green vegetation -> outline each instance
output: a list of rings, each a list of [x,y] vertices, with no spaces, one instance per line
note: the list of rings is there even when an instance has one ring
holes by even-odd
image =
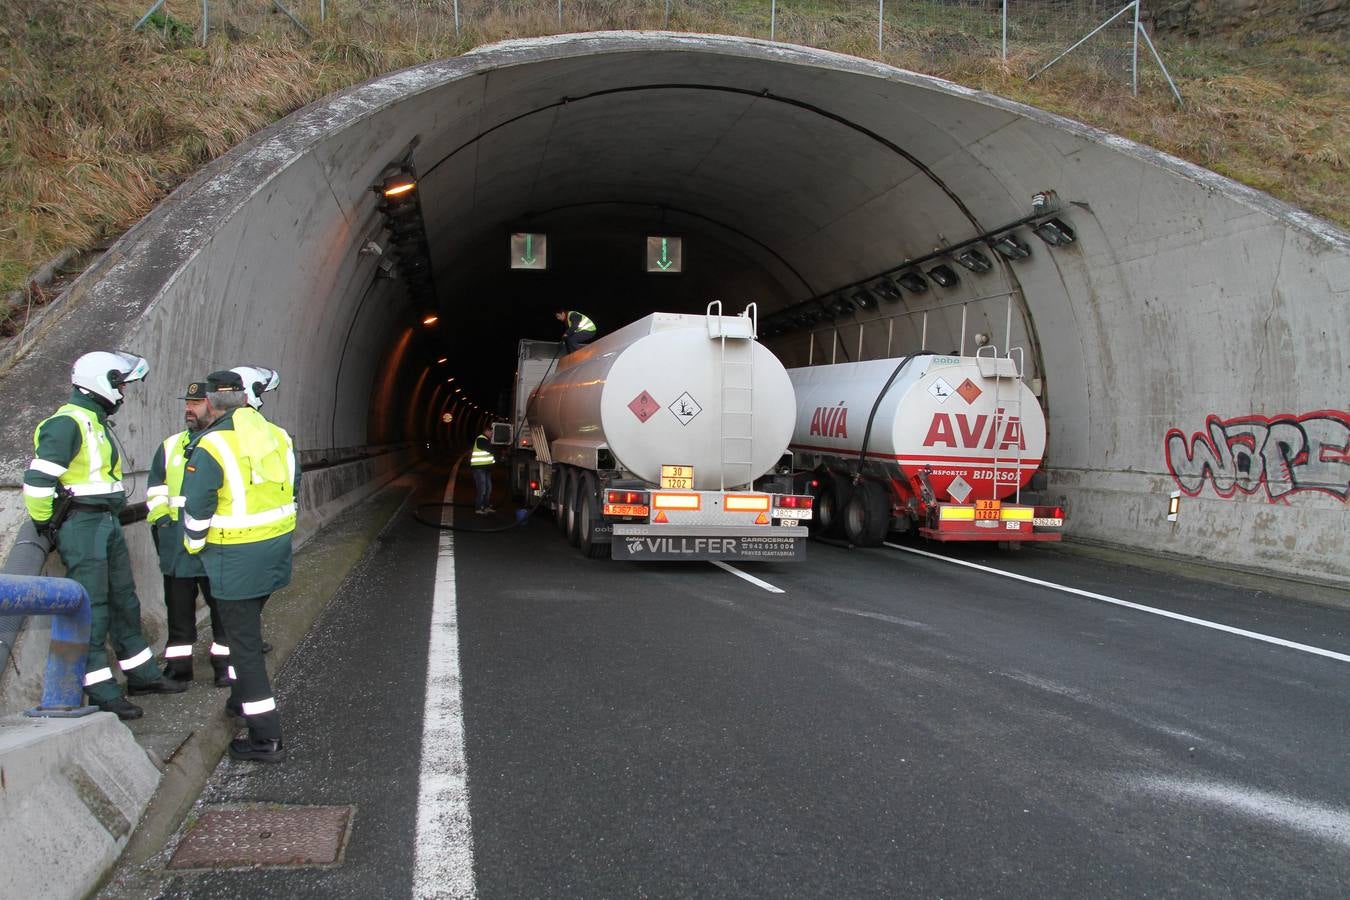
[[[268,123],[330,92],[392,70],[457,54],[488,41],[569,31],[663,27],[664,0],[566,0],[563,28],[558,28],[557,5],[546,0],[460,0],[462,34],[455,34],[451,0],[327,0],[327,22],[318,22],[318,0],[288,2],[314,35],[310,40],[264,0],[212,0],[212,33],[205,49],[196,41],[200,3],[174,0],[139,33],[131,29],[151,0],[5,0],[0,34],[0,297],[21,286],[26,274],[68,245],[86,249],[125,230],[193,171]],[[1350,49],[1345,42],[1300,35],[1294,22],[1262,21],[1265,32],[1247,31],[1201,41],[1164,33],[1158,42],[1186,102],[1178,108],[1155,66],[1141,64],[1141,96],[1133,98],[1115,32],[1030,83],[1026,79],[1069,41],[1032,20],[1015,21],[1006,64],[1000,57],[997,3],[888,3],[884,61],[1033,104],[1133,138],[1232,177],[1343,225],[1350,225]],[[776,17],[776,39],[877,59],[875,3],[859,0],[783,0]],[[699,0],[670,4],[669,29],[769,36],[767,0]]]

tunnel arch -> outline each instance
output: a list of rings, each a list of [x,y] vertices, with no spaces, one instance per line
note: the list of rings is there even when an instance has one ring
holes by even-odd
[[[143,469],[153,443],[177,422],[176,386],[224,363],[275,362],[285,381],[269,412],[317,455],[373,445],[423,446],[436,435],[445,374],[455,374],[488,407],[510,369],[516,337],[551,337],[548,310],[559,297],[582,306],[608,329],[656,308],[701,310],[708,299],[755,300],[766,315],[1026,216],[1034,193],[1055,190],[1079,240],[1066,248],[1031,242],[1031,257],[918,294],[818,329],[795,329],[767,340],[788,365],[803,364],[825,344],[869,357],[915,349],[921,334],[952,344],[977,330],[1029,347],[1028,369],[1051,421],[1045,498],[1066,505],[1075,537],[1347,580],[1344,470],[1332,451],[1346,416],[1350,237],[1332,225],[1212,173],[1083,124],[944,81],[829,52],[730,37],[615,32],[507,42],[375,79],[312,104],[242,143],[178,189],[13,342],[4,384],[4,461],[10,522],[21,513],[17,490],[36,421],[65,394],[66,367],[77,353],[115,341],[152,359],[153,380],[118,418],[133,459]],[[1214,422],[1304,425],[1316,413],[1327,453],[1308,487],[1272,494],[1256,474],[1227,497],[1203,471],[1174,471]],[[371,185],[412,148],[443,320],[435,332],[418,327],[421,309],[359,249],[384,234]],[[629,264],[635,233],[674,227],[689,239],[690,271],[673,281],[628,270],[588,296],[596,271]],[[573,257],[542,277],[505,271],[505,233],[536,223]],[[1178,523],[1166,522],[1166,498],[1182,489],[1187,509]]]

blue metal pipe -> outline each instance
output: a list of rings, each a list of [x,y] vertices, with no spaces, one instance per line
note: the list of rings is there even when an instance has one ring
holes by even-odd
[[[69,578],[0,574],[0,616],[52,615],[51,640],[45,673],[42,704],[27,713],[34,716],[67,715],[82,708],[82,695],[91,625],[90,599],[83,586]]]

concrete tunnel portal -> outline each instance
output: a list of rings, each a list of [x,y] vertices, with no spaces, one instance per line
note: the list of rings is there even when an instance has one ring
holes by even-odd
[[[122,438],[142,472],[155,443],[179,422],[176,387],[216,367],[254,361],[281,369],[284,385],[268,411],[293,433],[307,463],[327,466],[306,488],[305,507],[324,510],[404,468],[442,428],[456,384],[488,409],[509,386],[519,337],[555,338],[554,307],[583,309],[606,331],[656,310],[700,312],[714,299],[733,312],[757,302],[766,343],[788,366],[934,350],[974,350],[977,334],[1025,349],[1026,377],[1045,407],[1050,429],[1044,497],[1066,506],[1074,537],[1350,583],[1344,508],[1350,488],[1350,374],[1350,235],[1269,197],[1150,149],[1030,107],[876,63],[810,49],[728,37],[616,32],[506,42],[373,80],[315,103],[250,138],[180,187],[21,335],[3,389],[6,514],[16,523],[33,425],[62,399],[70,359],[103,345],[129,347],[151,359],[154,380],[117,417]],[[420,299],[379,267],[389,237],[373,185],[400,160],[414,167],[435,292]],[[843,311],[836,302],[926,256],[918,274],[944,261],[959,278]],[[1019,237],[1031,255],[1009,261],[981,242],[990,270],[961,268],[944,249],[1005,233]],[[1077,233],[1074,243],[1052,247],[1028,230],[1034,194],[1053,191],[1056,215]],[[643,271],[646,235],[680,235],[685,259],[679,276]],[[508,235],[523,231],[548,234],[548,270],[510,270]],[[1186,506],[1177,524],[1166,521],[1168,496],[1180,490]],[[152,572],[147,541],[137,557]]]

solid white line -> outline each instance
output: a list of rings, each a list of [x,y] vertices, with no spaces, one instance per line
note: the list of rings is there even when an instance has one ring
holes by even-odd
[[[776,587],[769,583],[747,573],[737,569],[725,562],[713,560],[711,564],[735,575],[767,591],[774,593],[786,593],[783,589]]]
[[[467,898],[477,896],[473,867],[473,843],[468,797],[457,624],[453,531],[441,530],[440,535],[430,629],[420,771],[412,896],[416,898]],[[459,463],[455,464],[443,499],[452,505]],[[443,507],[442,521],[453,520],[453,506]]]
[[[1124,607],[1233,634],[1240,636],[1345,662],[1350,662],[1350,655],[1343,654],[1283,639],[1181,614],[1142,605],[1095,593],[948,557],[933,553],[886,542],[885,546],[895,549],[990,573]]]

